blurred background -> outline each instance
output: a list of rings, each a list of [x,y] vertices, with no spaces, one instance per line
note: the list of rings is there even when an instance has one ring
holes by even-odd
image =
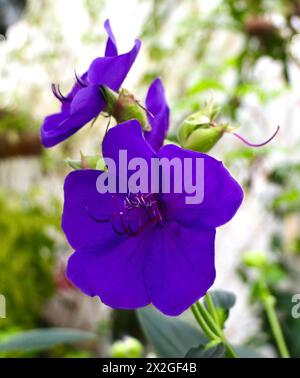
[[[265,318],[259,283],[262,276],[276,301],[277,311],[292,355],[300,357],[300,320],[292,316],[292,296],[300,292],[300,92],[300,0],[126,0],[0,0],[0,293],[6,300],[6,317],[0,318],[0,341],[20,331],[47,328],[76,329],[80,333],[67,343],[40,349],[0,351],[0,356],[75,357],[110,356],[127,345],[128,336],[138,339],[130,347],[139,355],[148,355],[154,352],[144,337],[133,312],[111,310],[94,298],[87,297],[67,281],[64,274],[66,261],[72,252],[60,228],[64,177],[71,169],[65,162],[67,158],[78,159],[80,150],[89,156],[100,151],[99,133],[106,129],[107,119],[100,117],[93,127],[85,127],[64,143],[47,151],[40,146],[39,129],[44,117],[59,110],[59,105],[51,91],[51,83],[59,83],[63,93],[67,93],[74,80],[74,72],[83,73],[94,58],[103,54],[106,37],[103,27],[104,21],[109,18],[121,51],[128,51],[137,36],[142,40],[142,49],[124,85],[143,102],[149,84],[157,75],[163,79],[171,111],[171,138],[185,117],[198,109],[212,96],[222,108],[219,118],[233,126],[240,126],[239,133],[254,142],[264,141],[280,126],[280,132],[272,143],[260,149],[249,148],[229,134],[224,136],[210,153],[224,162],[245,189],[245,201],[234,220],[217,232],[217,277],[214,288],[232,291],[238,299],[227,321],[226,334],[231,342],[249,347],[271,357],[276,355],[271,333]],[[83,337],[90,333],[97,334],[97,341]],[[181,316],[188,322],[193,321],[187,313]]]

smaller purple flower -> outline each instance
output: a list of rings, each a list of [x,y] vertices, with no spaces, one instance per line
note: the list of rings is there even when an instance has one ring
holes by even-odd
[[[238,210],[243,198],[242,189],[220,162],[206,154],[185,150],[174,145],[167,145],[155,151],[144,137],[141,126],[135,119],[118,125],[109,130],[103,142],[103,154],[106,159],[113,159],[118,166],[118,151],[127,150],[128,160],[142,157],[150,168],[152,158],[165,158],[170,161],[175,158],[182,162],[188,158],[194,163],[198,157],[204,160],[204,200],[198,204],[186,204],[186,192],[178,193],[172,188],[169,193],[161,192],[133,193],[100,194],[95,183],[105,172],[94,170],[80,170],[70,173],[66,179],[64,189],[65,195],[62,226],[68,240],[75,252],[69,259],[67,270],[67,277],[87,295],[100,297],[103,302],[112,308],[133,309],[152,304],[167,315],[176,316],[183,312],[206,293],[213,283],[215,278],[214,248],[216,228],[228,222]],[[196,172],[194,168],[191,179],[195,182]],[[121,172],[119,165],[116,172]],[[122,177],[115,177],[119,182]]]
[[[75,133],[86,124],[99,115],[106,105],[99,89],[99,85],[104,85],[115,91],[120,88],[136,58],[141,46],[141,42],[136,40],[134,46],[129,52],[118,55],[116,42],[108,20],[104,24],[108,37],[105,52],[105,56],[97,58],[92,62],[88,70],[80,77],[76,75],[76,82],[69,94],[65,97],[61,92],[59,86],[52,85],[52,90],[54,94],[61,102],[61,111],[46,117],[41,128],[41,138],[42,144],[46,147],[51,147],[63,141]]]

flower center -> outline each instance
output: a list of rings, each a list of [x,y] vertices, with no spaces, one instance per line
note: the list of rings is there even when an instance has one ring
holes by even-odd
[[[121,211],[113,213],[110,219],[98,219],[86,208],[90,217],[95,221],[99,223],[105,223],[110,222],[114,231],[118,235],[124,235],[135,236],[140,235],[150,220],[163,226],[163,217],[154,194],[148,193],[150,194],[129,194],[124,199],[124,206]]]
[[[113,214],[112,225],[113,229],[118,235],[122,235],[126,234],[130,236],[136,236],[140,234],[144,229],[147,224],[152,221],[161,225],[163,224],[163,218],[156,199],[154,194],[130,194],[125,197],[124,202],[124,209],[117,214]],[[145,210],[144,211],[138,211],[140,210]]]
[[[145,210],[150,220],[154,220],[161,225],[163,224],[163,218],[156,199],[154,194],[148,193],[150,194],[130,194],[126,197],[124,201],[124,205],[125,209],[130,210],[134,209],[135,208],[141,208]]]

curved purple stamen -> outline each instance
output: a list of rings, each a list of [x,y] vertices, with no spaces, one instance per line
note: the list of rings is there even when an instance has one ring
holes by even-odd
[[[105,223],[110,222],[114,231],[117,235],[122,236],[126,234],[130,236],[137,236],[140,232],[141,228],[140,228],[136,231],[132,229],[130,225],[127,216],[127,225],[124,218],[124,214],[122,211],[117,214],[115,213],[112,214],[112,219],[100,219],[91,213],[87,206],[86,205],[86,210],[88,213],[89,217],[98,223]],[[116,219],[119,219],[122,230],[121,231],[117,229],[116,223]]]
[[[137,194],[132,197],[130,193],[125,199],[125,203],[124,204],[126,209],[130,210],[134,208],[139,208],[141,207],[145,209],[150,220],[154,220],[158,222],[158,223],[162,225],[163,223],[163,218],[158,207],[157,202],[153,194],[149,193],[150,194]]]
[[[141,233],[144,228],[141,224],[141,220],[142,219],[138,218],[138,226],[136,230],[133,229],[130,223],[128,211],[129,212],[134,209],[144,208],[147,214],[149,219],[158,222],[161,226],[163,223],[163,218],[158,207],[157,202],[153,194],[137,194],[133,195],[131,194],[127,195],[124,200],[124,208],[125,212],[121,211],[118,213],[113,212],[111,219],[100,219],[91,213],[87,206],[86,207],[87,212],[89,216],[93,220],[98,223],[105,223],[110,222],[114,231],[117,235],[122,236],[126,234],[129,236],[137,236]],[[118,221],[119,225],[117,228],[117,222]]]
[[[125,209],[126,207],[129,211],[130,210],[133,208],[138,208],[140,206],[140,202],[137,196],[135,198],[131,197],[131,194],[127,195],[124,202]]]
[[[75,75],[75,79],[77,83],[80,87],[84,88],[88,86],[88,82],[87,84],[83,79],[79,77],[75,69],[74,71]]]
[[[91,219],[92,218],[95,222],[100,223],[106,223],[111,221],[111,219],[100,219],[93,215],[90,211],[88,207],[86,206],[85,208],[87,212]]]
[[[122,226],[123,227],[123,231],[119,231],[116,226],[115,223],[116,215],[117,214],[113,213],[111,223],[113,231],[119,236],[123,236],[125,233],[128,234],[127,230]],[[120,213],[118,214],[119,216],[119,220],[120,218]]]
[[[129,194],[125,199],[125,208],[126,206],[129,210],[132,208],[144,207],[148,208],[152,206],[156,201],[154,198],[155,197],[151,194],[136,194],[132,195],[130,192]]]
[[[64,102],[71,102],[71,99],[63,95],[60,89],[59,83],[58,85],[56,85],[52,83],[51,88],[54,95],[59,101]]]
[[[277,126],[277,130],[275,132],[269,139],[262,143],[256,144],[252,143],[248,141],[243,137],[240,135],[236,133],[231,133],[239,139],[244,143],[249,146],[254,147],[260,147],[264,146],[273,140],[277,134],[280,128],[281,127]]]
[[[130,236],[136,236],[140,234],[142,228],[140,226],[136,231],[132,229],[127,216],[127,224],[125,223],[124,214],[125,213],[121,212],[119,213],[120,217],[120,222],[126,234]]]

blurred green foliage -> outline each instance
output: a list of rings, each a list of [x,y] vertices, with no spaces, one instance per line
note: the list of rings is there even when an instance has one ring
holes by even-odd
[[[1,242],[0,257],[1,272],[0,277],[0,293],[6,297],[6,309],[7,317],[0,320],[0,329],[18,326],[19,329],[35,327],[41,320],[41,311],[46,301],[54,291],[53,269],[55,254],[56,242],[48,231],[58,229],[60,223],[57,202],[50,199],[46,208],[35,201],[32,193],[25,197],[21,197],[11,192],[0,191],[0,238]]]
[[[237,120],[237,110],[241,107],[244,97],[250,94],[255,95],[262,104],[275,98],[285,90],[285,84],[280,88],[269,88],[262,86],[255,76],[254,71],[255,65],[261,57],[268,57],[279,62],[282,68],[282,76],[288,85],[289,81],[288,61],[298,62],[291,52],[290,46],[294,36],[299,33],[294,21],[299,17],[300,3],[296,0],[289,1],[285,0],[272,1],[268,0],[228,0],[220,1],[216,7],[209,7],[205,10],[205,5],[200,2],[185,2],[181,0],[167,1],[151,0],[151,10],[141,36],[147,43],[148,58],[152,63],[142,79],[142,83],[147,84],[158,75],[168,79],[170,68],[170,62],[181,59],[184,64],[173,79],[173,83],[176,87],[175,96],[175,113],[189,113],[199,110],[199,96],[206,96],[211,91],[221,96],[225,113],[229,119]],[[219,47],[218,34],[223,33],[224,46],[228,47],[229,55],[224,49],[220,55]],[[230,42],[226,39],[229,35],[239,38],[239,42]],[[274,19],[273,14],[281,16],[279,25]],[[171,36],[167,41],[162,37],[167,31]],[[228,81],[230,74],[233,78]]]
[[[296,213],[300,211],[300,163],[296,162],[294,163],[280,164],[272,170],[269,174],[269,180],[273,183],[277,185],[281,189],[278,195],[275,196],[271,204],[271,210],[278,216],[283,217],[291,213]]]
[[[21,111],[14,111],[6,109],[0,109],[0,135],[15,135],[20,132],[37,131],[39,123],[28,113]]]

